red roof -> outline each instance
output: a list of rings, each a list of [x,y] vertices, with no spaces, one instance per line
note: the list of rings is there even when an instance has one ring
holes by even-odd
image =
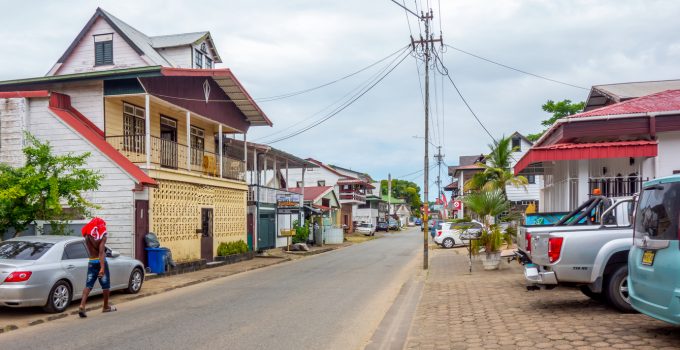
[[[49,95],[49,91],[43,90],[39,90],[37,91],[16,91],[4,92],[0,92],[0,98],[21,98],[42,97],[48,97]]]
[[[156,181],[150,177],[137,166],[119,152],[110,144],[105,139],[103,131],[72,107],[70,103],[70,96],[52,92],[50,97],[49,108],[53,113],[103,153],[137,181],[139,184],[155,186],[157,185]]]
[[[309,201],[314,202],[320,197],[326,194],[329,189],[333,189],[333,186],[316,186],[314,187],[304,187],[304,196],[303,201]],[[302,193],[302,188],[288,188],[287,191],[297,193]]]
[[[545,161],[568,160],[590,159],[613,158],[640,157],[652,157],[657,156],[658,150],[656,141],[641,140],[635,141],[622,141],[590,143],[570,143],[531,148],[518,162],[514,168],[515,175],[519,173],[531,164]]]
[[[580,118],[598,116],[618,115],[627,114],[640,114],[657,112],[680,111],[680,90],[668,90],[661,92],[629,100],[600,108],[570,116],[567,118]]]

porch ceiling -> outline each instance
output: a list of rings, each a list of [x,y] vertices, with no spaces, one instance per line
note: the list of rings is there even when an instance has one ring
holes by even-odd
[[[587,143],[572,143],[558,144],[547,146],[531,148],[519,161],[514,168],[515,174],[525,173],[539,173],[535,170],[542,168],[542,163],[548,161],[613,158],[640,157],[652,157],[657,156],[658,150],[658,145],[656,141],[640,140],[635,141],[623,141],[609,142]]]

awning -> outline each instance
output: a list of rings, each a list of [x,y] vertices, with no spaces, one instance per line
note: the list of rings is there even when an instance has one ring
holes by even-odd
[[[540,147],[533,147],[519,160],[514,169],[516,175],[532,164],[548,161],[578,160],[585,159],[621,158],[632,157],[653,157],[657,156],[658,150],[656,141],[641,140],[635,141],[622,141],[590,143],[576,143],[558,144]]]

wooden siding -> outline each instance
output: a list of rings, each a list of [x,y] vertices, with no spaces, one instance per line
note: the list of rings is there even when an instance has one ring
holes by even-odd
[[[50,87],[50,90],[68,95],[70,96],[72,106],[85,116],[98,127],[103,130],[104,126],[103,88],[103,81],[81,81],[65,84],[57,84]]]
[[[56,154],[91,152],[91,156],[88,161],[88,167],[98,170],[103,177],[100,184],[100,189],[86,194],[86,198],[102,208],[94,210],[94,215],[99,216],[106,220],[109,234],[108,245],[113,249],[118,251],[127,256],[133,256],[134,250],[134,195],[132,190],[135,186],[133,179],[102,153],[65,124],[48,110],[48,99],[31,99],[30,104],[30,121],[29,130],[39,139],[49,141]]]
[[[680,157],[677,155],[680,150],[680,132],[677,131],[673,132],[666,132],[657,134],[659,143],[658,150],[658,156],[656,160],[658,164],[658,172],[657,177],[660,177],[673,175],[674,171],[680,171]]]
[[[509,185],[506,186],[506,192],[509,200],[514,201],[521,201],[534,200],[538,201],[540,197],[540,191],[543,186],[543,179],[541,175],[536,175],[535,184],[528,184],[524,186],[517,187]],[[513,168],[516,164],[526,153],[531,148],[531,144],[521,137],[519,150],[512,153],[511,164]]]
[[[104,19],[100,17],[95,22],[91,28],[76,46],[72,53],[56,71],[53,75],[58,75],[126,68],[148,66],[149,64],[131,47],[124,40]],[[114,64],[95,67],[94,46],[94,40],[93,35],[104,34],[113,33],[113,46]]]
[[[22,151],[24,120],[27,111],[27,107],[23,98],[13,98],[9,99],[0,99],[0,162],[13,166],[20,166],[24,161],[24,157]]]
[[[191,46],[187,45],[187,46],[172,47],[166,48],[162,48],[157,50],[165,59],[171,63],[173,67],[180,68],[193,68],[192,65],[193,60],[192,57],[193,51]]]

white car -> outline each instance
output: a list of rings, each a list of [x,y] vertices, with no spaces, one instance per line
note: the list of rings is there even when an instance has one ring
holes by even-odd
[[[357,226],[356,231],[363,234],[367,236],[371,236],[375,235],[376,229],[375,225],[371,223],[362,223]]]
[[[472,220],[474,221],[457,223],[449,222],[441,222],[436,229],[436,233],[434,237],[435,244],[436,243],[444,248],[451,248],[455,246],[464,245],[468,244],[468,239],[460,238],[462,233],[464,237],[467,234],[476,234],[480,232],[482,228],[482,224],[480,222]]]

